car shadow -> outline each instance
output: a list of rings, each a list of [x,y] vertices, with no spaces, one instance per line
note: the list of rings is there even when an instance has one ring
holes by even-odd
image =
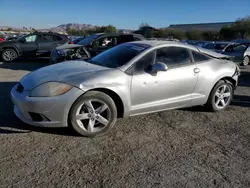
[[[21,58],[11,62],[4,62],[0,63],[0,68],[6,69],[17,70],[22,70],[33,71],[39,68],[49,65],[49,58],[29,58],[25,59]]]
[[[250,96],[242,95],[234,95],[234,98],[231,104],[231,105],[235,106],[246,107],[250,107]]]
[[[250,87],[250,72],[248,71],[241,71],[241,74],[239,78],[239,82],[238,86],[246,87]]]
[[[7,116],[2,116],[0,115],[1,122],[0,125],[0,135],[12,134],[29,133],[34,132],[50,134],[68,136],[74,136],[72,137],[80,136],[72,129],[68,127],[62,128],[53,128],[37,127],[29,125],[23,122],[16,117],[13,112]]]
[[[72,130],[74,129],[66,128],[48,128],[36,127],[28,125],[19,120],[15,115],[13,111],[14,106],[11,100],[10,96],[10,92],[12,88],[18,82],[0,82],[0,131],[0,135],[7,134],[15,134],[22,133],[37,132],[53,134],[59,135],[72,136],[77,136],[79,135]]]

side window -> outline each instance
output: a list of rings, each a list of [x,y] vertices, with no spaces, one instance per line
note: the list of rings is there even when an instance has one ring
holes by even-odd
[[[244,51],[246,48],[246,46],[242,44],[243,45],[238,45],[233,48],[233,51],[237,51],[236,52],[240,51]]]
[[[156,58],[156,62],[161,62],[166,64],[169,68],[174,67],[176,67],[186,65],[191,63],[191,60],[190,55],[187,49],[179,47],[165,47],[157,50]]]
[[[134,41],[134,36],[132,35],[127,34],[125,35],[120,35],[119,37],[118,44],[121,44],[122,43]]]
[[[134,41],[140,41],[142,40],[138,37],[134,36]]]
[[[204,47],[204,48],[209,49],[214,49],[214,44],[210,43],[211,44],[206,44]]]
[[[30,35],[25,38],[26,42],[35,42],[37,39],[37,35]]]
[[[41,40],[44,42],[50,42],[54,41],[54,39],[53,35],[44,34],[41,36]]]
[[[95,46],[98,47],[112,47],[117,45],[117,37],[111,36],[112,37],[106,36],[108,37],[103,37],[99,39],[96,41],[95,42]]]
[[[201,62],[209,60],[210,58],[207,56],[195,51],[192,51],[192,54],[195,62],[198,63],[196,62]]]
[[[54,35],[54,40],[58,41],[62,41],[63,39],[63,38],[57,35]]]
[[[149,53],[144,56],[139,60],[135,63],[134,69],[133,69],[135,74],[145,73],[145,71],[146,71],[152,66],[154,62],[155,52],[151,52]]]

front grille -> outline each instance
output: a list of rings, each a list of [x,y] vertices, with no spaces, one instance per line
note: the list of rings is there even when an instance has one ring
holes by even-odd
[[[19,83],[16,90],[17,92],[22,93],[24,89],[24,88],[21,83]]]

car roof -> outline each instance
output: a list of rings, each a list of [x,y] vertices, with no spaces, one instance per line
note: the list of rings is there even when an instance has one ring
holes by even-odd
[[[195,49],[197,50],[197,47],[189,44],[181,43],[183,42],[172,41],[168,41],[152,40],[145,40],[141,41],[134,41],[129,43],[139,44],[148,45],[152,47],[161,46],[167,45],[172,46],[170,45],[184,47]]]

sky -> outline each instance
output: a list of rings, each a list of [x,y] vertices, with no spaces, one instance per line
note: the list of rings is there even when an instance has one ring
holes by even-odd
[[[137,29],[141,23],[147,23],[154,27],[166,27],[171,24],[205,23],[208,22],[222,22],[233,21],[240,17],[243,17],[250,14],[250,0],[98,0],[16,0],[0,0],[0,26],[24,27],[33,27],[37,29],[54,27],[63,24],[71,23],[90,24],[99,26],[111,24],[120,29]]]

